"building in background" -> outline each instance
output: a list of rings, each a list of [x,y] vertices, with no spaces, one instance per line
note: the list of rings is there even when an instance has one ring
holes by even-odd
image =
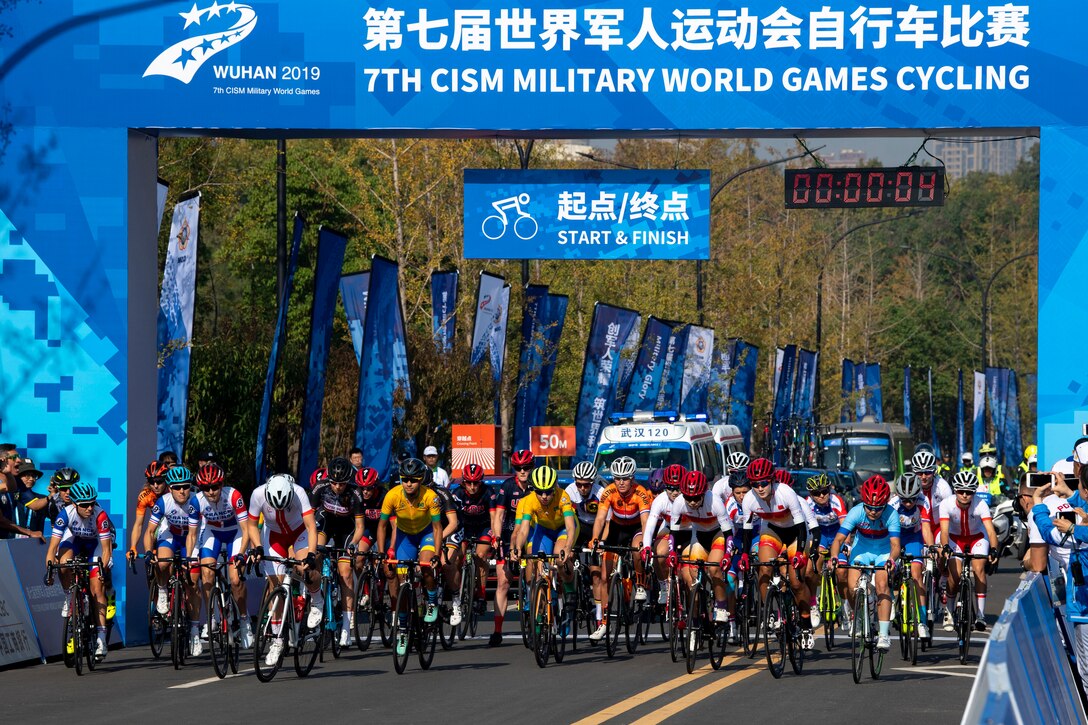
[[[932,140],[926,144],[927,151],[944,162],[949,179],[958,179],[972,172],[987,172],[999,174],[1012,173],[1020,159],[1039,141],[1034,138],[1021,138],[1009,140],[989,140],[982,137],[966,137],[948,141]]]

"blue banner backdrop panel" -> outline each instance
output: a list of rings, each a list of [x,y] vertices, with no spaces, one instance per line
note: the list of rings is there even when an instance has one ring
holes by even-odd
[[[431,278],[432,320],[432,329],[436,347],[439,352],[447,352],[452,348],[456,332],[456,310],[459,281],[459,274],[458,270],[433,272]]]
[[[170,450],[183,457],[184,451],[190,371],[192,333],[195,304],[200,199],[199,195],[176,204],[173,213],[160,298],[158,321],[158,351],[161,362],[158,372],[158,419],[157,444],[159,452]]]
[[[883,423],[882,385],[880,363],[867,363],[865,370],[865,385],[870,407],[869,414],[873,416],[876,422]]]
[[[547,423],[546,416],[547,409],[550,399],[550,391],[555,372],[560,341],[565,322],[569,299],[566,295],[549,294],[545,299],[544,310],[544,317],[548,322],[543,331],[545,344],[543,364],[541,369],[539,395],[534,425],[543,425]]]
[[[855,363],[849,359],[844,358],[842,361],[842,408],[840,416],[840,422],[845,423],[849,422],[853,419],[850,403],[850,396],[854,393],[855,375]]]
[[[410,378],[405,317],[399,287],[399,276],[395,308],[396,320],[393,330],[393,353],[394,401],[393,417],[395,425],[401,424],[406,414],[406,404],[411,398]],[[405,439],[400,441],[400,452],[413,457],[417,456],[416,442],[414,437],[409,436]]]
[[[744,439],[746,449],[750,451],[754,414],[755,388],[758,369],[759,348],[740,339],[734,339],[733,344],[733,355],[731,363],[733,368],[732,381],[730,386],[729,423],[738,427]]]
[[[372,260],[363,347],[363,355],[356,420],[355,443],[363,452],[364,464],[377,470],[381,480],[388,480],[393,464],[394,397],[398,382],[396,356],[396,339],[400,309],[400,302],[397,263],[375,255]]]
[[[1020,416],[1016,372],[1010,369],[1008,383],[1006,408],[1005,441],[1005,453],[1004,464],[1014,470],[1023,458],[1023,442],[1021,436]]]
[[[965,409],[963,385],[963,371],[959,368],[957,378],[957,402],[956,425],[956,454],[955,465],[959,467],[965,449]]]
[[[669,342],[665,357],[662,375],[662,383],[657,402],[657,410],[677,412],[681,402],[683,374],[684,370],[684,358],[686,354],[687,342],[691,326],[686,324],[678,328],[675,328]]]
[[[935,420],[936,420],[934,407],[933,390],[933,379],[932,370],[930,367],[927,371],[928,393],[930,424],[930,429],[934,454],[939,461],[942,456],[942,452],[936,427]]]
[[[903,421],[904,425],[908,430],[912,430],[911,411],[911,368],[908,364],[904,369],[903,398]]]
[[[258,435],[256,444],[255,471],[257,485],[263,484],[268,474],[265,452],[273,399],[274,384],[280,356],[286,338],[287,318],[289,302],[293,290],[295,273],[298,266],[298,259],[304,227],[304,222],[301,216],[296,214],[294,222],[293,240],[284,282],[284,288],[278,312],[276,326],[273,336],[262,402],[261,414],[258,423]]]
[[[330,340],[335,312],[339,280],[348,238],[329,229],[321,228],[318,235],[317,260],[314,278],[307,385],[304,396],[298,472],[298,480],[307,480],[318,465],[324,393]]]
[[[370,272],[360,272],[348,275],[343,275],[340,279],[340,291],[341,299],[345,312],[348,327],[358,364],[362,365],[362,356],[363,340],[370,276]]]
[[[776,360],[774,378],[774,385],[775,393],[772,414],[773,418],[771,434],[773,442],[774,462],[778,465],[783,463],[783,452],[781,448],[781,438],[788,420],[792,412],[792,395],[797,355],[797,345],[787,345],[785,348],[776,348]]]
[[[1005,454],[1004,448],[1005,444],[1006,407],[1007,407],[1009,371],[1005,368],[987,367],[985,371],[987,394],[987,400],[990,412],[990,419],[992,430],[992,437],[989,441],[997,447],[997,458],[999,462],[1004,460]]]
[[[798,351],[797,362],[797,369],[793,393],[792,410],[792,415],[809,421],[813,420],[813,408],[815,389],[816,362],[818,353],[802,348]]]
[[[713,352],[708,397],[708,418],[712,424],[726,424],[730,422],[728,408],[730,389],[733,377],[731,370],[735,352],[736,339],[717,342]]]
[[[708,413],[708,397],[714,340],[714,329],[691,325],[689,330],[684,361],[682,394],[680,412],[685,414]]]
[[[548,294],[546,286],[531,285],[527,288],[523,324],[518,386],[515,411],[515,449],[529,449],[529,427],[547,424],[546,415],[560,338],[564,324],[568,300],[567,296]]]
[[[464,174],[464,258],[505,259],[710,259],[710,172],[705,170],[505,170],[465,169]]]
[[[973,401],[973,451],[975,464],[978,464],[979,452],[981,446],[985,441],[986,428],[985,419],[986,374],[974,370]]]
[[[629,413],[637,411],[654,411],[661,386],[664,361],[672,331],[676,324],[651,316],[647,321],[632,372],[628,382],[628,389],[623,408],[624,412]]]
[[[586,349],[576,417],[576,459],[581,460],[591,459],[594,454],[602,427],[606,424],[610,406],[615,397],[615,387],[618,381],[618,360],[620,347],[640,322],[640,315],[636,311],[596,302]]]

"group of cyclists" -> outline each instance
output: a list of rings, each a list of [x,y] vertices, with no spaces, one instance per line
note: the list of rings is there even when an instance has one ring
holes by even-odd
[[[972,554],[977,599],[975,630],[985,631],[986,560],[996,558],[996,536],[976,473],[967,468],[946,482],[932,453],[922,450],[912,456],[910,470],[890,482],[875,474],[860,485],[860,503],[849,509],[826,475],[817,474],[806,481],[807,497],[798,496],[790,471],[737,451],[728,456],[725,475],[712,484],[701,471],[675,464],[653,471],[645,484],[636,481],[636,461],[620,456],[603,471],[587,460],[573,466],[573,482],[562,488],[555,468],[540,464],[529,450],[512,453],[513,477],[489,487],[483,467],[469,463],[452,489],[438,483],[429,465],[413,457],[400,462],[388,487],[357,457],[335,457],[312,475],[308,490],[287,474],[273,474],[248,497],[225,483],[225,470],[214,460],[200,460],[193,471],[168,453],[147,465],[126,558],[146,557],[151,573],[153,607],[165,618],[174,604],[167,594],[168,576],[183,561],[192,655],[202,654],[201,609],[211,590],[219,557],[226,559],[231,592],[241,613],[240,647],[254,646],[243,571],[259,565],[271,590],[282,582],[290,562],[306,593],[305,620],[311,629],[322,621],[321,563],[333,555],[344,608],[338,639],[341,647],[352,643],[357,576],[366,557],[379,559],[393,601],[404,573],[397,563],[418,562],[425,594],[424,622],[435,622],[443,598],[452,627],[462,622],[461,582],[467,557],[475,563],[478,602],[486,601],[485,583],[491,566],[495,574],[493,646],[500,646],[515,571],[531,581],[537,574],[536,557],[555,557],[564,598],[574,602],[577,575],[587,578],[595,623],[589,641],[599,642],[608,631],[608,578],[625,548],[633,556],[633,601],[664,605],[671,575],[692,588],[697,568],[704,569],[712,592],[712,621],[737,642],[737,580],[753,571],[762,598],[774,573],[784,574],[800,616],[802,649],[814,648],[813,631],[823,623],[816,602],[821,580],[831,573],[843,605],[841,626],[849,628],[850,598],[862,567],[880,567],[873,578],[877,594],[878,650],[888,651],[894,576],[914,577],[922,593],[920,635],[928,638],[926,607],[941,608],[943,597],[927,602],[920,575],[927,556],[947,583],[947,601],[953,601],[961,575],[961,555]],[[98,634],[95,657],[106,657],[106,603],[116,534],[92,487],[73,468],[62,468],[51,479],[58,505],[46,558],[53,568],[79,556],[97,565],[90,571],[92,608]],[[954,613],[947,608],[936,620],[952,631]],[[286,642],[276,639],[266,654],[277,660]],[[402,630],[393,645],[401,655],[410,646]],[[69,585],[72,574],[60,567],[61,584]]]

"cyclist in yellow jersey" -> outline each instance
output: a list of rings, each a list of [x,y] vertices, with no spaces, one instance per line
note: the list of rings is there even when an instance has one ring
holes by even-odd
[[[384,498],[377,535],[378,551],[386,551],[387,558],[402,561],[418,559],[421,565],[422,579],[426,590],[427,608],[424,620],[429,623],[436,621],[438,614],[437,602],[438,596],[434,572],[429,565],[443,545],[442,536],[441,508],[436,493],[422,485],[428,473],[422,461],[411,457],[400,464],[401,484],[392,488]],[[391,597],[394,602],[401,579],[400,573],[395,566],[389,566],[386,571]],[[395,645],[399,655],[407,651],[407,634],[403,634]],[[385,549],[389,530],[395,528],[396,547]],[[390,517],[395,517],[395,525],[389,522]],[[402,613],[402,617],[407,618],[407,613]]]
[[[518,527],[515,532],[514,546],[519,555],[523,548],[528,548],[532,554],[557,554],[562,562],[561,576],[566,586],[573,581],[571,549],[578,536],[578,521],[569,495],[557,486],[557,472],[549,466],[543,466],[533,470],[530,483],[531,493],[519,502]],[[527,575],[533,577],[536,573],[536,562],[529,561]]]

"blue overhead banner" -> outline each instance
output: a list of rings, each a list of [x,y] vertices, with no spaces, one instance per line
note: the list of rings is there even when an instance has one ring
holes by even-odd
[[[435,344],[439,352],[447,352],[452,348],[456,330],[456,310],[459,276],[458,270],[434,272],[431,276],[432,327]]]
[[[679,411],[686,414],[697,413],[708,413],[710,376],[713,362],[714,329],[690,325],[684,359],[682,397]]]
[[[873,416],[874,420],[879,423],[883,423],[882,402],[881,373],[879,363],[867,363],[865,366],[865,388],[869,406],[869,414]]]
[[[281,298],[271,347],[260,416],[258,423],[258,435],[256,445],[255,470],[257,486],[263,484],[268,472],[265,450],[270,419],[275,378],[281,353],[286,337],[287,317],[289,302],[293,289],[295,272],[298,266],[298,259],[304,225],[302,217],[296,214],[294,224],[293,239],[284,282],[283,294]]]
[[[576,459],[583,460],[592,458],[603,426],[606,425],[612,402],[615,398],[615,387],[618,381],[618,360],[620,348],[640,323],[640,315],[634,311],[598,302],[595,305],[585,357],[576,416]]]
[[[530,285],[526,288],[523,316],[521,350],[515,406],[514,449],[526,449],[530,447],[529,428],[546,424],[546,415],[559,341],[564,323],[568,298],[563,295],[550,295],[546,286]]]
[[[1004,465],[1013,469],[1021,462],[1023,454],[1023,444],[1021,432],[1017,381],[1015,371],[1009,369],[1006,410],[1006,420],[1004,432],[1005,450]]]
[[[317,467],[321,434],[321,426],[328,356],[341,269],[347,244],[347,238],[333,231],[323,228],[319,230],[311,318],[307,385],[304,396],[298,474],[300,480],[306,480]]]
[[[662,374],[662,382],[657,401],[657,411],[678,411],[681,403],[682,387],[688,336],[691,328],[689,324],[674,329],[668,343],[665,356]]]
[[[912,430],[911,407],[911,368],[908,364],[904,369],[903,400],[903,421],[904,425],[908,430]]]
[[[628,389],[623,410],[628,413],[639,411],[654,411],[661,386],[664,367],[664,360],[674,324],[652,316],[647,321],[632,374],[630,376]]]
[[[703,170],[513,170],[465,169],[464,174],[464,258],[503,259],[710,259],[710,172]]]
[[[359,387],[355,434],[355,443],[363,452],[364,464],[377,470],[381,481],[388,480],[394,463],[393,438],[395,410],[394,402],[399,372],[397,337],[400,324],[400,301],[397,263],[375,255],[372,261],[364,335],[363,362]]]
[[[957,392],[956,437],[956,464],[958,467],[962,459],[963,454],[966,450],[965,445],[965,409],[963,385],[963,370],[958,369]]]
[[[158,355],[161,362],[158,371],[158,416],[157,439],[158,451],[175,451],[180,458],[184,453],[190,373],[191,345],[195,304],[200,199],[199,195],[175,205],[169,239],[158,313]]]
[[[340,292],[349,330],[358,364],[362,365],[362,349],[370,276],[370,272],[361,272],[348,275],[343,275],[340,279]]]
[[[815,376],[818,353],[801,348],[798,352],[796,378],[793,392],[792,415],[810,421],[814,419],[813,408],[816,380]]]

